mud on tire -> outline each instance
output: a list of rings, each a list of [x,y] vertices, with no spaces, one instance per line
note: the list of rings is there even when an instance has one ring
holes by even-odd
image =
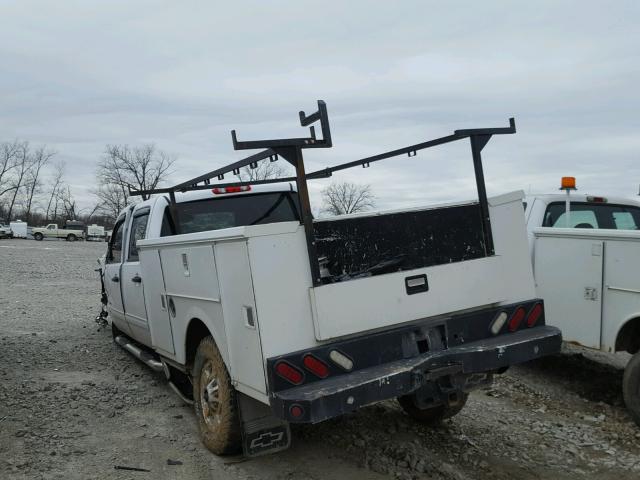
[[[201,341],[196,353],[193,369],[193,387],[194,405],[203,444],[212,452],[218,455],[225,455],[237,453],[241,450],[241,436],[240,423],[237,408],[236,393],[233,387],[227,370],[217,347],[212,337],[206,337]]]
[[[632,418],[636,424],[640,426],[640,351],[631,358],[624,371],[623,380],[623,396],[625,404]]]
[[[437,425],[444,420],[452,417],[459,413],[465,406],[468,398],[468,393],[459,393],[458,400],[447,405],[440,405],[435,407],[423,409],[416,405],[414,395],[408,395],[397,398],[398,402],[408,415],[420,422],[429,425]]]

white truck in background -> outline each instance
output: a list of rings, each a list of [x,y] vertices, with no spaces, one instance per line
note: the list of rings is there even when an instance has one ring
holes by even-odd
[[[626,351],[633,355],[626,368],[623,381],[623,392],[625,403],[635,422],[640,425],[640,203],[626,198],[571,194],[569,216],[566,211],[566,194],[530,195],[525,198],[525,214],[534,273],[538,295],[544,299],[548,323],[561,329],[565,341],[605,352]]]
[[[88,241],[106,241],[107,238],[105,228],[102,226],[96,224],[92,224],[87,226],[86,239]]]
[[[67,221],[61,228],[55,223],[51,223],[44,227],[32,228],[32,234],[35,240],[40,241],[46,238],[53,238],[64,239],[67,241],[72,242],[84,239],[85,235],[84,229],[84,225],[80,223]]]
[[[486,199],[480,151],[492,135],[516,132],[513,120],[508,128],[460,130],[449,136],[306,174],[301,149],[332,146],[324,102],[318,102],[318,112],[309,116],[299,113],[302,126],[320,120],[323,140],[316,139],[314,130],[305,138],[239,142],[233,133],[235,149],[266,148],[262,152],[173,187],[131,194],[156,195],[124,210],[116,221],[102,271],[106,306],[116,342],[155,370],[163,370],[172,387],[185,401],[194,403],[203,443],[214,453],[227,454],[242,448],[250,456],[281,450],[290,444],[289,422],[316,423],[380,400],[396,398],[408,414],[420,422],[432,423],[453,416],[463,408],[470,390],[491,383],[493,374],[504,372],[511,365],[560,351],[561,331],[546,325],[543,302],[536,298],[522,212],[522,192]],[[326,177],[338,170],[404,154],[415,155],[418,150],[462,139],[471,140],[479,199],[472,202],[313,220],[310,208],[306,180]],[[273,181],[220,183],[226,174],[261,161],[275,161],[279,155],[296,167],[296,177]]]

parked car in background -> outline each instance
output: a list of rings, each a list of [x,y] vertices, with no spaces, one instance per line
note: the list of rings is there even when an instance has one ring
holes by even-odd
[[[525,198],[525,212],[531,256],[538,295],[544,298],[547,322],[562,329],[564,341],[607,352],[626,351],[633,355],[625,370],[623,384],[624,400],[634,420],[640,424],[640,203],[626,198],[571,194],[567,212],[567,196],[563,194],[550,195],[530,195]]]
[[[35,228],[32,229],[32,234],[35,240],[41,241],[45,238],[62,238],[72,242],[80,239],[84,239],[85,235],[84,229],[84,225],[82,224],[71,222],[67,222],[61,229],[56,223],[49,224],[45,227]]]
[[[87,226],[86,239],[88,241],[105,241],[106,236],[105,227],[95,224],[91,225]]]
[[[0,238],[13,238],[13,233],[9,225],[0,225]]]

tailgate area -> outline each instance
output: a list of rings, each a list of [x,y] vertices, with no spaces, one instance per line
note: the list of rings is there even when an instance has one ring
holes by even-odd
[[[324,340],[370,330],[427,317],[432,317],[479,306],[502,302],[507,299],[510,291],[504,275],[502,257],[494,256],[479,259],[359,279],[311,288],[310,292],[315,335],[317,340]]]

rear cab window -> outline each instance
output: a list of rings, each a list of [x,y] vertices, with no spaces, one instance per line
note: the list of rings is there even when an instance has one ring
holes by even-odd
[[[180,229],[180,233],[184,234],[242,226],[255,225],[293,221],[300,221],[298,199],[295,192],[273,192],[210,198],[175,204],[176,214]],[[161,230],[161,236],[167,236],[176,234],[169,208],[166,207]]]
[[[628,230],[638,230],[640,227],[640,207],[603,203],[571,202],[570,221],[569,228],[613,229]],[[546,227],[567,228],[566,221],[565,202],[553,202],[548,205],[546,209],[542,226]]]

